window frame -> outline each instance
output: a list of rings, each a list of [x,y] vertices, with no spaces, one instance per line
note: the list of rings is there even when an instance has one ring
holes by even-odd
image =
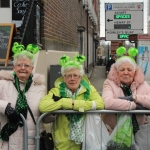
[[[10,0],[0,0],[0,8],[10,8]],[[7,5],[8,3],[8,6],[4,6],[2,3],[2,1],[6,3]]]

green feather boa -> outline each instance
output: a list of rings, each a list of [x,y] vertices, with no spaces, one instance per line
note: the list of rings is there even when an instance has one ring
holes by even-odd
[[[80,83],[80,86],[82,86],[86,88],[86,92],[84,94],[84,99],[85,101],[89,99],[90,95],[90,87],[88,83],[84,80],[82,79]],[[76,115],[70,114],[66,114],[66,116],[71,123],[76,122],[78,122],[83,115],[81,114]],[[60,85],[60,96],[64,98],[68,97],[67,96],[66,92],[65,91],[66,87],[67,89],[65,82],[62,82]]]

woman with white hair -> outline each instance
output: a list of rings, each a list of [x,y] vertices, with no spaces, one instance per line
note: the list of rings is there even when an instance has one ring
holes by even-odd
[[[90,110],[103,109],[104,107],[104,103],[102,99],[96,89],[91,85],[89,81],[84,74],[84,72],[82,64],[85,60],[85,56],[82,56],[78,55],[74,57],[72,61],[71,62],[68,56],[64,55],[64,56],[60,58],[61,71],[62,77],[58,78],[55,82],[54,85],[55,87],[50,90],[48,94],[44,97],[40,103],[40,104],[39,108],[42,113],[49,112],[62,109],[63,110],[73,110],[81,112],[80,114],[59,114],[53,124],[52,130],[52,134],[54,141],[54,149],[61,150],[80,150],[81,148],[81,144],[83,141],[83,127],[84,123],[85,115],[82,114],[82,112]]]
[[[3,150],[23,150],[23,123],[20,114],[22,114],[26,120],[26,121],[28,128],[28,135],[34,137],[35,135],[35,124],[29,112],[28,113],[29,108],[29,106],[32,111],[33,115],[35,119],[36,122],[40,115],[40,113],[38,107],[40,101],[45,94],[44,77],[43,75],[38,74],[34,74],[32,73],[34,66],[33,67],[34,62],[34,58],[33,53],[39,52],[38,51],[38,47],[34,45],[30,44],[27,46],[26,50],[24,50],[24,46],[17,43],[14,43],[14,45],[12,49],[15,54],[14,53],[13,59],[14,57],[13,64],[13,71],[9,71],[3,70],[0,71],[0,138],[0,149]],[[28,142],[28,150],[34,150],[35,148],[35,140],[33,139],[29,139]],[[42,129],[42,127],[39,128]]]
[[[144,80],[144,75],[142,71],[131,56],[136,56],[137,52],[137,49],[133,48],[131,48],[127,51],[129,56],[121,56],[120,54],[121,57],[117,59],[115,64],[113,64],[107,78],[104,83],[103,88],[102,97],[104,101],[105,105],[105,109],[110,110],[126,111],[135,110],[139,110],[150,109],[150,87]],[[112,133],[117,123],[118,118],[116,114],[103,114],[102,117],[103,121],[105,124],[110,134]],[[146,115],[142,114],[136,114],[138,115],[133,114],[132,116],[133,134],[135,135],[140,128],[140,126],[145,124],[147,122],[147,118]],[[124,47],[121,47],[117,49],[117,54],[119,54],[126,51]]]

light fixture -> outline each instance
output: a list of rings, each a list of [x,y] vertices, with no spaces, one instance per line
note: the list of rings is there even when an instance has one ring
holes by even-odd
[[[93,35],[94,40],[96,40],[97,37],[97,33],[94,32]]]

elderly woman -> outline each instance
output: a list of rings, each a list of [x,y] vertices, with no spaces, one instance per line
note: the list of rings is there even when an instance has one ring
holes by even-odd
[[[111,110],[126,111],[133,110],[137,110],[150,109],[150,86],[144,81],[144,77],[143,73],[136,63],[134,59],[129,56],[123,56],[119,58],[118,58],[115,64],[113,64],[107,78],[104,83],[103,88],[102,98],[103,98],[105,105],[105,109]],[[115,114],[104,114],[103,113],[102,118],[110,134],[111,133],[115,127],[117,123],[117,115]],[[133,130],[134,136],[139,129],[139,127],[147,122],[147,118],[146,115],[141,114],[135,115],[133,113],[132,118]],[[137,52],[137,50],[133,48],[132,48],[128,50],[129,55],[131,55],[133,50]],[[125,48],[121,47],[118,51],[123,49]]]
[[[104,107],[104,103],[98,92],[96,90],[90,83],[89,81],[84,74],[83,66],[81,65],[84,60],[85,62],[85,57],[83,56],[77,56],[73,58],[73,62],[72,60],[71,62],[69,57],[65,55],[60,59],[61,71],[62,77],[58,78],[55,82],[55,87],[50,90],[48,94],[42,100],[39,107],[41,112],[43,113],[58,110],[60,109],[65,110],[73,110],[78,111],[81,113],[80,114],[75,115],[71,114],[60,114],[58,115],[56,120],[53,125],[52,132],[53,137],[54,139],[54,143],[55,149],[60,150],[80,150],[82,141],[83,141],[83,127],[85,115],[81,114],[83,112],[88,110],[103,109]]]
[[[26,120],[26,121],[28,128],[28,135],[30,136],[34,136],[35,134],[35,125],[29,112],[28,113],[29,106],[34,116],[35,120],[37,120],[40,115],[40,113],[38,107],[40,101],[45,94],[45,86],[43,85],[44,81],[44,76],[39,74],[32,74],[33,67],[34,61],[33,54],[24,50],[25,51],[17,51],[18,48],[16,48],[16,54],[14,54],[13,67],[13,72],[11,71],[3,71],[5,70],[0,71],[0,123],[1,129],[0,134],[1,138],[0,143],[0,149],[5,150],[22,150],[23,148],[23,127],[22,129],[23,123],[19,114],[22,114]],[[28,150],[34,150],[35,148],[34,139],[29,139],[28,142]],[[18,47],[20,47],[19,44]]]

